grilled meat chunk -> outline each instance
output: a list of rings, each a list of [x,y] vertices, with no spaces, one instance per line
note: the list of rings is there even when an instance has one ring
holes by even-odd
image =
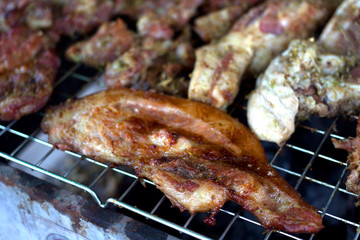
[[[50,50],[52,47],[52,41],[44,34],[40,31],[35,32],[22,28],[15,28],[6,33],[1,33],[0,38],[0,119],[6,121],[20,118],[22,116],[35,112],[45,105],[52,92],[54,79],[56,75],[56,71],[60,63],[58,57]]]
[[[359,26],[360,0],[346,0],[339,7],[322,34],[318,43],[311,40],[295,41],[290,44],[289,48],[278,57],[273,60],[263,75],[258,78],[256,89],[251,93],[248,103],[247,114],[249,126],[261,140],[271,141],[279,144],[289,138],[295,129],[295,117],[302,119],[314,114],[324,117],[334,116],[337,112],[348,114],[356,113],[360,104],[360,60],[358,52],[360,42],[357,40],[357,48],[354,44],[353,26]],[[345,24],[349,29],[345,31],[338,25]],[[350,14],[345,17],[344,12]],[[335,36],[338,40],[334,41],[334,37],[330,36]],[[337,47],[340,43],[344,47]],[[329,42],[324,40],[329,38]]]
[[[210,1],[208,8],[213,9],[206,14],[196,18],[194,22],[194,28],[196,32],[201,38],[203,41],[208,42],[216,40],[220,38],[228,32],[233,24],[247,9],[256,4],[262,2],[262,0],[252,0],[248,1],[234,1],[230,2],[224,1],[219,1],[217,5],[214,1]],[[217,9],[218,5],[222,8]]]
[[[357,79],[356,72],[359,70],[357,66],[358,61],[353,57],[340,56],[321,52],[315,42],[310,40],[296,40],[291,43],[288,49],[279,56],[273,60],[263,75],[258,78],[256,88],[251,94],[248,102],[247,113],[248,122],[250,127],[257,136],[262,140],[270,141],[279,144],[288,139],[295,130],[295,118],[305,118],[312,114],[316,114],[320,116],[333,116],[339,112],[350,114],[360,105],[360,86]]]
[[[186,97],[188,85],[187,75],[191,72],[194,61],[194,50],[190,42],[191,36],[190,29],[184,29],[183,33],[175,40],[159,40],[149,37],[138,39],[129,50],[112,62],[107,65],[104,77],[106,85],[110,88],[125,87],[129,87],[146,90],[152,89],[158,92],[179,96]]]
[[[360,55],[360,1],[356,0],[345,0],[337,9],[334,15],[327,24],[320,36],[318,43],[327,51],[333,53],[342,55],[346,54],[351,55]]]
[[[351,137],[347,139],[340,140],[332,138],[332,141],[335,147],[335,148],[342,149],[348,151],[349,155],[348,156],[348,168],[350,171],[350,173],[347,179],[346,184],[346,189],[351,192],[357,194],[359,199],[360,193],[360,184],[359,186],[360,178],[360,116],[357,124],[356,135],[358,135],[354,138]],[[360,202],[356,203],[360,205]]]
[[[235,23],[229,33],[218,42],[199,48],[196,52],[196,62],[190,83],[189,90],[189,98],[205,102],[219,108],[224,109],[233,102],[239,90],[241,80],[245,72],[248,71],[254,75],[261,73],[266,67],[272,58],[283,51],[288,45],[290,41],[296,38],[304,38],[310,36],[330,15],[334,9],[332,2],[326,1],[290,1],[272,0],[264,3],[252,9]]]
[[[10,30],[11,31],[5,32],[0,34],[0,73],[10,70],[22,65],[36,57],[39,53],[45,49],[52,48],[54,44],[52,40],[46,35],[41,31],[32,31],[28,29],[22,27],[18,27]]]
[[[17,119],[25,115],[36,112],[46,104],[51,95],[57,68],[60,64],[58,57],[53,52],[46,50],[37,55],[35,59],[33,59],[11,70],[0,73],[0,120],[7,121]]]
[[[88,156],[100,161],[109,161],[115,164],[122,164],[134,168],[138,176],[149,178],[171,201],[176,206],[183,210],[188,210],[192,213],[199,211],[218,211],[227,200],[233,200],[254,214],[266,228],[284,230],[290,232],[318,232],[322,227],[321,218],[313,207],[306,203],[294,189],[269,165],[261,145],[251,132],[235,119],[225,113],[210,106],[190,100],[147,92],[124,89],[115,89],[94,94],[81,99],[67,102],[63,105],[48,111],[42,122],[42,130],[49,135],[49,142],[60,149],[74,151]]]
[[[52,30],[61,35],[72,36],[76,34],[86,34],[97,28],[100,25],[105,22],[110,20],[113,15],[113,11],[114,3],[112,0],[66,0],[68,1],[61,0],[60,2],[62,3],[61,14],[55,18]]]
[[[66,52],[66,57],[76,62],[81,62],[88,65],[95,67],[99,67],[104,66],[108,63],[113,61],[123,54],[126,51],[130,48],[134,40],[134,34],[128,30],[125,23],[120,19],[115,20],[117,21],[103,23],[94,36],[89,39],[84,41],[78,42],[71,46]]]

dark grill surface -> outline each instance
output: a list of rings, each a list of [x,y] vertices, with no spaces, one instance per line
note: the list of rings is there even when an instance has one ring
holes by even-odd
[[[314,117],[302,122],[298,123],[295,133],[290,140],[280,147],[271,143],[263,143],[268,158],[274,168],[311,204],[317,208],[322,215],[325,229],[316,235],[305,234],[296,235],[273,231],[268,233],[251,214],[232,202],[227,202],[216,217],[216,226],[208,226],[202,222],[208,213],[198,213],[192,216],[187,212],[182,213],[176,208],[172,208],[170,202],[150,181],[138,179],[130,168],[119,167],[113,168],[107,165],[71,152],[64,152],[52,148],[51,144],[47,143],[47,136],[41,132],[40,124],[44,110],[13,122],[0,122],[0,160],[31,174],[83,195],[94,200],[102,207],[107,207],[114,204],[121,207],[120,212],[134,218],[145,222],[182,239],[273,239],[357,239],[359,234],[359,210],[355,207],[356,195],[346,191],[344,183],[347,177],[346,164],[347,152],[340,150],[335,150],[331,142],[331,137],[340,139],[355,135],[356,119],[345,118],[341,117],[330,119]],[[58,75],[56,86],[52,97],[48,105],[56,105],[69,98],[83,96],[91,92],[104,88],[98,71],[79,64],[75,65],[64,60]],[[232,116],[238,118],[241,122],[246,124],[246,101],[243,93],[238,101],[229,110]]]

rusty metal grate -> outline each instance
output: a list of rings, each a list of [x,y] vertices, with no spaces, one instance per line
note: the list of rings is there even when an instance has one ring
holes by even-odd
[[[177,237],[184,239],[194,238],[199,239],[329,239],[327,238],[357,239],[359,235],[359,225],[360,215],[354,204],[356,200],[356,195],[347,191],[344,185],[344,181],[347,175],[346,152],[334,149],[331,143],[330,137],[341,139],[355,134],[356,121],[351,121],[342,117],[331,119],[312,118],[297,125],[296,132],[290,140],[281,146],[269,143],[263,143],[266,153],[271,164],[308,202],[318,208],[323,218],[325,229],[316,235],[304,234],[289,234],[277,231],[267,232],[251,214],[244,210],[238,205],[228,201],[216,217],[217,223],[214,227],[206,226],[201,220],[208,214],[202,213],[191,215],[187,212],[181,213],[178,209],[170,208],[171,204],[161,192],[157,190],[152,182],[147,180],[143,182],[136,177],[131,169],[110,166],[68,151],[63,152],[55,149],[47,142],[47,138],[41,131],[40,122],[44,112],[40,112],[12,122],[0,122],[0,158],[15,167],[61,186],[69,187],[74,191],[79,191],[92,198],[102,207],[106,207],[111,204],[121,207],[121,212],[140,219]],[[89,92],[103,88],[98,72],[79,64],[75,65],[65,62],[60,72],[52,98],[49,105],[55,105],[71,97],[82,96]],[[229,112],[246,125],[245,100],[241,100],[232,107]],[[110,195],[102,192],[98,186],[106,182],[114,183],[117,192]],[[85,175],[80,171],[84,168],[88,169],[92,168],[91,174]],[[148,186],[143,188],[142,183]]]

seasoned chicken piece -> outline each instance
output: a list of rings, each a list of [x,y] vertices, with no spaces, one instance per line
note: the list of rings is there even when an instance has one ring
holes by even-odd
[[[348,162],[348,168],[350,171],[350,173],[347,179],[346,184],[346,189],[349,191],[354,193],[358,195],[358,199],[360,196],[360,184],[359,186],[360,178],[360,116],[357,124],[356,135],[358,135],[354,138],[350,137],[348,139],[340,140],[332,138],[332,141],[335,147],[335,148],[342,149],[348,151],[349,154],[347,164]],[[359,200],[356,205],[360,204]]]
[[[348,54],[356,54],[360,55],[360,0],[345,0],[338,8],[335,14],[327,24],[320,37],[318,41],[319,44],[326,49],[326,51],[341,55]]]
[[[95,67],[99,67],[104,66],[108,63],[112,62],[120,56],[126,51],[130,48],[134,41],[134,34],[129,30],[127,28],[125,24],[121,19],[117,19],[116,21],[103,23],[94,36],[89,39],[84,41],[78,42],[71,46],[66,52],[66,57],[76,62],[81,62],[88,65]]]
[[[40,31],[34,32],[24,28],[19,27],[11,30],[5,33],[0,34],[0,120],[7,121],[20,118],[22,116],[35,112],[45,105],[52,92],[54,79],[56,75],[56,70],[60,63],[59,59],[51,50],[53,44],[50,38]]]
[[[196,52],[196,62],[189,88],[189,98],[205,102],[219,108],[224,109],[233,102],[239,90],[240,82],[245,71],[249,71],[251,74],[256,75],[263,71],[273,57],[282,52],[288,45],[291,40],[295,38],[304,38],[310,36],[327,19],[334,9],[333,1],[291,1],[273,0],[265,3],[251,10],[237,21],[227,35],[222,38],[219,42],[199,48]]]
[[[274,59],[263,75],[258,78],[256,89],[250,96],[247,109],[247,115],[249,126],[260,139],[273,142],[280,143],[288,139],[294,131],[296,117],[301,119],[313,114],[321,116],[333,116],[337,113],[353,114],[360,105],[360,87],[359,83],[360,75],[360,60],[357,48],[352,47],[356,54],[352,56],[347,46],[354,46],[353,31],[345,31],[341,28],[332,27],[347,22],[344,26],[359,26],[360,22],[358,16],[360,8],[360,1],[347,0],[341,4],[320,37],[320,41],[316,43],[310,40],[306,41],[294,41],[282,55]],[[341,36],[341,42],[333,42],[329,36]],[[325,38],[329,38],[334,44],[331,49]],[[350,13],[345,19],[344,12]],[[360,42],[357,41],[358,49],[360,46]],[[335,55],[342,52],[343,56]],[[337,47],[341,43],[344,47]]]
[[[196,33],[200,36],[203,41],[208,42],[216,40],[220,38],[227,33],[233,24],[247,9],[256,4],[262,2],[262,0],[252,0],[250,1],[234,1],[234,3],[230,3],[221,9],[212,11],[206,14],[195,19],[194,26]]]
[[[116,89],[102,92],[74,101],[69,101],[63,105],[48,111],[42,122],[42,130],[49,135],[49,142],[60,149],[75,151],[100,161],[110,161],[115,164],[127,165],[135,169],[138,176],[150,179],[171,201],[176,206],[183,210],[187,209],[192,213],[199,211],[213,211],[214,215],[227,200],[233,200],[254,214],[267,229],[278,229],[290,232],[316,232],[322,229],[321,218],[316,209],[306,203],[294,189],[269,165],[261,145],[251,132],[235,119],[223,112],[204,104],[185,99],[152,93],[125,89]]]
[[[295,40],[290,45],[288,49],[279,56],[273,60],[263,75],[258,78],[256,89],[250,96],[248,103],[247,112],[248,122],[250,127],[257,136],[262,140],[280,143],[288,139],[295,130],[295,117],[303,118],[315,113],[320,116],[334,116],[338,111],[348,113],[352,113],[360,103],[360,86],[357,79],[360,74],[360,68],[356,67],[359,62],[353,57],[340,56],[321,52],[315,42],[310,40]]]

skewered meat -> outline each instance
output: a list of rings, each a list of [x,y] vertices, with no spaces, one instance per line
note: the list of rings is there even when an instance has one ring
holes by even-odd
[[[219,39],[221,37],[228,31],[236,20],[250,7],[258,3],[262,2],[262,0],[251,0],[249,1],[235,1],[231,2],[223,1],[218,2],[218,4],[213,1],[209,4],[208,8],[212,9],[210,12],[206,14],[195,19],[194,28],[197,33],[204,41],[208,42]],[[222,9],[217,9],[220,5]]]
[[[347,47],[337,48],[339,42],[335,41],[333,49],[323,40],[326,38],[333,39],[329,36],[341,36],[341,43],[347,46],[354,46],[353,31],[345,31],[341,28],[334,28],[337,24],[355,20],[356,22],[345,24],[347,26],[359,26],[360,22],[358,16],[360,8],[360,0],[347,0],[342,3],[320,37],[320,41],[316,43],[310,40],[306,41],[294,41],[282,55],[274,59],[263,75],[259,77],[255,91],[251,95],[248,103],[247,114],[249,126],[260,139],[280,143],[288,139],[295,130],[295,118],[303,119],[313,114],[321,116],[333,116],[338,112],[349,114],[356,112],[360,104],[360,87],[358,83],[360,76],[360,61],[356,46],[351,48],[357,53],[353,56]],[[353,15],[347,15],[347,21],[343,15],[343,11]],[[336,54],[328,53],[323,49],[329,50]],[[343,49],[342,55],[336,55]],[[360,45],[357,41],[358,49]]]
[[[196,51],[196,62],[190,83],[189,90],[189,98],[208,103],[218,108],[225,109],[228,105],[232,103],[238,92],[240,84],[243,74],[248,71],[255,76],[264,70],[272,58],[284,50],[292,39],[297,38],[305,38],[312,34],[327,19],[334,9],[333,1],[280,1],[274,0],[262,4],[257,7],[252,9],[235,23],[230,32],[217,43],[202,47]]]
[[[335,147],[335,148],[342,149],[348,151],[349,155],[348,156],[348,168],[350,171],[350,173],[348,177],[346,182],[346,186],[347,190],[354,193],[358,195],[359,198],[360,194],[360,187],[359,183],[360,179],[360,127],[360,116],[357,124],[356,135],[358,135],[354,138],[351,137],[347,139],[339,140],[332,138],[332,141]],[[356,203],[359,204],[360,202]]]
[[[22,116],[35,112],[45,105],[52,92],[54,79],[56,74],[56,70],[60,63],[58,57],[50,50],[53,45],[52,40],[40,31],[34,32],[20,27],[13,29],[6,33],[1,33],[0,38],[0,119],[6,121],[19,118]]]
[[[76,62],[81,62],[94,67],[104,66],[108,63],[113,61],[123,54],[126,51],[130,48],[133,43],[134,39],[133,33],[127,29],[126,24],[120,19],[115,20],[117,21],[111,22],[107,22],[101,25],[101,26],[94,36],[87,40],[76,43],[69,48],[66,53],[66,57]]]
[[[49,134],[49,141],[62,150],[71,150],[88,156],[100,161],[110,161],[115,164],[121,164],[133,167],[138,176],[149,178],[171,201],[176,206],[183,210],[187,209],[192,213],[199,211],[212,211],[216,213],[225,202],[230,199],[240,204],[255,215],[266,228],[273,228],[293,232],[317,232],[322,228],[321,219],[314,208],[305,202],[300,196],[269,164],[258,140],[240,123],[225,113],[210,106],[189,100],[146,92],[123,89],[116,89],[97,93],[79,100],[69,101],[63,105],[48,111],[42,122],[43,131]]]

